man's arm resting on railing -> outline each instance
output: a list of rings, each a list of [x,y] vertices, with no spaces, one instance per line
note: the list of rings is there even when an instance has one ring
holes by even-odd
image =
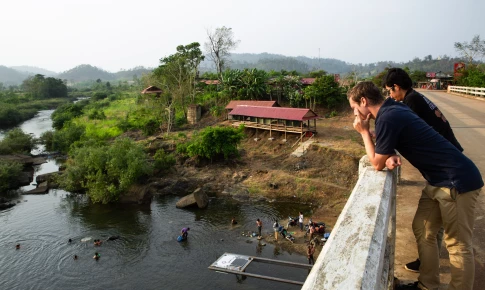
[[[369,159],[369,161],[377,171],[383,170],[386,166],[386,162],[391,155],[386,155],[376,154],[375,151],[375,146],[370,133],[368,130],[362,130],[361,135],[363,139],[366,151],[366,153]]]

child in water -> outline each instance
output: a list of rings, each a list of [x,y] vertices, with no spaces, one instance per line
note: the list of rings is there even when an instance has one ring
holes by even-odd
[[[98,253],[97,251],[93,257],[93,259],[98,260],[99,260],[100,256]]]

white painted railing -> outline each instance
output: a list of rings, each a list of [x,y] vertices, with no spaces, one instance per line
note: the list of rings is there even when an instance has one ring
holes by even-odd
[[[485,97],[485,88],[473,87],[452,86],[448,86],[448,91],[449,93],[462,94],[468,95],[481,97]]]
[[[359,179],[350,196],[332,231],[329,239],[323,248],[302,289],[306,290],[325,289],[358,290],[393,289],[395,236],[395,198],[397,178],[397,172],[386,171],[377,171],[368,163],[366,155],[361,160],[359,166]]]

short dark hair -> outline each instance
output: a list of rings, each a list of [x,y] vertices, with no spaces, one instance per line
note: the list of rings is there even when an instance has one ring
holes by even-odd
[[[370,105],[376,105],[381,103],[384,99],[381,93],[379,88],[372,82],[368,81],[360,82],[356,85],[347,93],[348,99],[352,99],[355,102],[359,104],[361,103],[361,98],[364,97],[368,100]]]
[[[403,90],[407,90],[411,88],[413,83],[407,72],[400,68],[391,68],[384,77],[382,81],[382,84],[383,88],[388,87],[393,87],[395,84],[402,88]]]

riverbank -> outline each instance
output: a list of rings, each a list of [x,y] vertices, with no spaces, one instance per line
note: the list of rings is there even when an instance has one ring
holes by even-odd
[[[308,206],[311,210],[304,212],[305,225],[310,217],[314,221],[326,222],[328,233],[332,229],[358,177],[358,160],[364,154],[360,140],[351,126],[353,117],[349,114],[328,119],[320,119],[317,123],[317,134],[314,138],[314,143],[301,158],[290,156],[297,146],[292,147],[297,140],[297,136],[288,136],[288,142],[282,142],[283,136],[273,133],[274,140],[269,140],[269,133],[258,133],[259,141],[254,141],[255,133],[252,129],[245,129],[246,137],[240,146],[240,159],[229,162],[194,164],[191,159],[179,162],[168,174],[150,179],[155,188],[155,195],[164,195],[176,193],[184,195],[191,193],[197,188],[201,188],[211,196],[230,197],[239,201],[248,203],[261,201],[271,203],[288,202]],[[296,240],[292,243],[281,238],[276,244],[271,224],[264,224],[265,228],[270,232],[264,235],[265,242],[277,245],[289,251],[306,255],[307,238],[296,228],[289,228],[288,232],[294,232]],[[169,152],[174,149],[173,141],[163,136],[149,138],[149,150],[154,151],[161,148]],[[286,225],[288,215],[297,216],[298,210],[280,217],[279,224]],[[140,142],[145,142],[143,138],[131,135]],[[229,126],[229,122],[225,121],[217,124]],[[322,247],[317,246],[317,255]]]
[[[17,100],[7,102],[0,100],[0,129],[5,130],[17,126],[23,122],[27,120],[32,119],[39,111],[44,110],[49,110],[54,109],[63,104],[74,101],[74,98],[58,98],[38,100],[33,100],[26,98],[22,98]]]

